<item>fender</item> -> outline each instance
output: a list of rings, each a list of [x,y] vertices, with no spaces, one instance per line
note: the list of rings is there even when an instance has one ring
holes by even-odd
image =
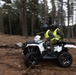
[[[61,52],[62,48],[62,46],[55,46],[54,49],[54,51]]]
[[[76,48],[76,45],[67,44],[63,46],[66,48]]]
[[[34,47],[34,46],[38,47],[41,53],[44,51],[43,42],[39,44],[27,44],[26,47],[30,47],[28,46]]]

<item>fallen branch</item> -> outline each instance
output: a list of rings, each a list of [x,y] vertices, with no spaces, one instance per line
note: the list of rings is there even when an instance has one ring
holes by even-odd
[[[10,45],[4,44],[0,45],[0,48],[16,48],[14,49],[22,48],[22,43],[20,41],[19,43],[13,44],[8,44]]]
[[[0,45],[0,48],[13,48],[17,49],[22,48],[15,45]]]
[[[25,74],[33,67],[40,67],[42,65],[31,65],[25,72]]]

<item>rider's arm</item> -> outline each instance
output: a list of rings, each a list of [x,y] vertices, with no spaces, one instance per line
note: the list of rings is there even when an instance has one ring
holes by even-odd
[[[59,28],[57,31],[57,34],[61,36],[62,40],[64,36],[64,34]]]
[[[38,33],[35,34],[39,35],[43,35],[44,33],[45,32],[42,32]]]
[[[53,33],[50,31],[49,30],[48,34],[50,37],[50,39],[54,37]]]

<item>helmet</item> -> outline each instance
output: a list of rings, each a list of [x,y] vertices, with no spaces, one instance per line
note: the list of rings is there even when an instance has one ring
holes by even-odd
[[[41,26],[41,30],[44,32],[46,32],[48,28],[49,28],[47,24],[45,24]]]
[[[50,25],[50,29],[52,30],[56,30],[54,29],[58,28],[57,24],[54,23]]]

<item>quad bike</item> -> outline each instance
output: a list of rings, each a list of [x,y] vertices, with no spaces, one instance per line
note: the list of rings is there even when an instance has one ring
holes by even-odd
[[[34,41],[29,41],[25,43],[23,43],[22,47],[25,58],[24,56],[24,62],[27,67],[29,67],[29,66],[38,64],[40,58],[41,59],[50,59],[48,60],[52,59],[56,59],[59,65],[66,68],[71,66],[73,59],[72,60],[72,55],[68,52],[69,48],[76,48],[76,44],[72,42],[60,42],[54,45],[54,50],[52,51],[49,45],[47,46],[46,47],[45,41],[44,41],[40,38],[42,37],[38,35],[34,37]]]

